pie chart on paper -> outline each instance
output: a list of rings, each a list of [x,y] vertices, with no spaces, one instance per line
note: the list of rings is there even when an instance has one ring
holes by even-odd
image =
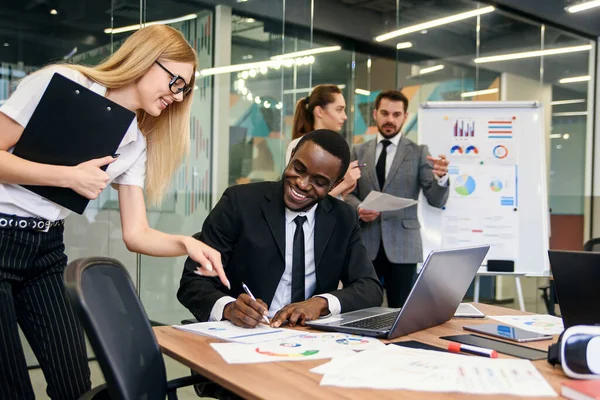
[[[476,182],[471,176],[467,175],[461,175],[456,178],[455,183],[455,189],[456,193],[462,196],[468,196],[472,194],[475,190],[476,186]]]

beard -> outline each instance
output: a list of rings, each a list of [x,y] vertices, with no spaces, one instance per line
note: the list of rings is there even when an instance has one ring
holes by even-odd
[[[377,124],[377,126],[379,133],[386,138],[389,139],[394,137],[400,133],[404,124],[400,125],[400,127],[396,129],[396,126],[391,124],[387,124],[381,125]],[[393,133],[389,133],[385,131],[386,128],[391,128]]]

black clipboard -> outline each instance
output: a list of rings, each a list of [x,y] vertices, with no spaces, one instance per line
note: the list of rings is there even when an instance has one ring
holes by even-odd
[[[135,113],[117,104],[56,72],[51,79],[41,99],[15,147],[13,154],[29,161],[52,165],[73,166],[89,160],[114,154],[135,117]],[[58,187],[21,185],[25,188],[53,202],[81,215],[90,201],[71,189]],[[107,165],[101,169],[106,170]]]

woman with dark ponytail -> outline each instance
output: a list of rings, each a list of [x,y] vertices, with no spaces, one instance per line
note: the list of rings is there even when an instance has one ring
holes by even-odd
[[[315,87],[309,96],[300,99],[297,103],[293,121],[292,136],[292,141],[289,145],[286,152],[286,166],[289,162],[293,151],[299,141],[305,134],[318,129],[328,129],[336,132],[340,132],[347,117],[345,112],[346,104],[341,91],[338,86],[330,84],[323,84]],[[356,185],[356,181],[360,178],[360,170],[357,166],[357,162],[353,161],[350,165],[346,173],[342,182],[329,193],[333,196],[344,196],[352,191]]]

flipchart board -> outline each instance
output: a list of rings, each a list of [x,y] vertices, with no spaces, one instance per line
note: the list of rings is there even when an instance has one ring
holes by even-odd
[[[547,192],[544,119],[542,105],[537,102],[428,102],[420,105],[418,118],[419,128],[419,143],[428,145],[432,155],[445,154],[449,160],[450,194],[446,205],[442,210],[430,207],[421,193],[419,211],[425,256],[433,249],[462,247],[480,244],[492,245],[481,270],[485,270],[488,260],[514,260],[514,272],[534,276],[549,276],[549,264],[547,254],[549,243],[549,214]]]

